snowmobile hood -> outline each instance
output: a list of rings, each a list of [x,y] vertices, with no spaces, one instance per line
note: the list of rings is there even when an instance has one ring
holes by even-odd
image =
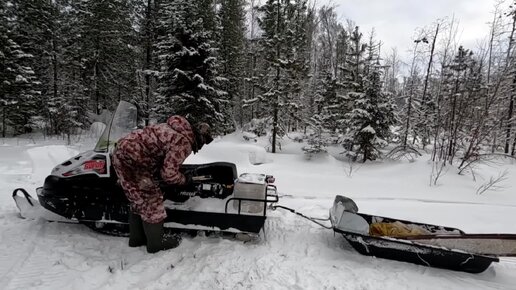
[[[192,127],[188,121],[183,117],[181,116],[176,115],[169,117],[166,123],[174,130],[180,134],[181,134],[186,137],[191,144],[195,143],[195,139]]]

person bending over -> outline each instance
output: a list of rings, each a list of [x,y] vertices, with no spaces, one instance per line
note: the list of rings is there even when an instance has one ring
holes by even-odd
[[[129,247],[137,247],[146,245],[148,254],[177,247],[181,241],[176,237],[165,237],[163,225],[166,215],[163,194],[155,177],[160,176],[163,181],[169,184],[181,186],[186,186],[192,183],[191,177],[183,175],[179,170],[180,166],[192,152],[197,153],[205,144],[209,144],[213,139],[210,133],[210,126],[206,123],[199,123],[193,126],[182,116],[172,116],[164,123],[150,125],[142,129],[135,130],[119,140],[113,155],[113,164],[121,185],[130,203],[129,224],[130,233],[129,240]]]

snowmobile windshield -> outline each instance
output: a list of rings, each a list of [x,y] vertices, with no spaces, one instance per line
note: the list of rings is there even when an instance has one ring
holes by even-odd
[[[114,147],[117,141],[122,137],[126,135],[137,128],[137,110],[136,106],[128,102],[121,101],[118,106],[111,120],[106,127],[103,133],[100,137],[95,147],[94,151],[99,152],[110,152]]]

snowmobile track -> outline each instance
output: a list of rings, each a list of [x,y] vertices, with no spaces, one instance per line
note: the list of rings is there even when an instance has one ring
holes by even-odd
[[[2,251],[0,254],[0,285],[8,285],[13,278],[18,274],[19,270],[23,268],[24,265],[28,260],[34,251],[36,246],[37,238],[40,236],[44,226],[42,223],[33,223],[28,229],[29,234],[18,243],[17,243],[15,247],[11,247],[8,251]]]
[[[18,244],[10,243],[12,247],[8,251],[3,251],[0,255],[0,285],[3,285],[1,289],[26,289],[37,286],[42,287],[42,283],[58,280],[64,275],[55,267],[51,264],[45,250],[39,249],[40,245],[39,238],[44,236],[46,222],[38,222],[32,224],[25,233],[30,232]]]

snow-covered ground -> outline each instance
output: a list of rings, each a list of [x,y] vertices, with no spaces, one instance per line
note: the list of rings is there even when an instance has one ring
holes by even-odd
[[[65,146],[63,140],[0,139],[0,289],[7,289],[479,289],[516,289],[516,259],[503,259],[481,274],[468,274],[363,256],[355,252],[341,237],[306,220],[280,210],[270,212],[260,240],[246,243],[226,238],[200,235],[194,238],[185,238],[178,248],[152,255],[147,254],[144,248],[128,248],[126,238],[105,236],[80,225],[53,223],[37,220],[21,220],[10,194],[14,188],[23,187],[33,193],[54,165],[80,152],[91,148],[94,142],[84,138],[72,146]],[[413,162],[403,161],[387,161],[352,165],[328,155],[320,156],[309,161],[300,153],[302,144],[284,141],[282,153],[272,155],[265,151],[265,140],[245,142],[240,134],[233,134],[217,140],[186,161],[192,163],[227,161],[236,163],[239,172],[265,173],[274,175],[281,196],[280,204],[291,207],[311,216],[327,217],[335,194],[347,195],[357,202],[361,212],[457,227],[472,233],[516,233],[516,163],[507,161],[494,165],[483,165],[476,169],[476,181],[469,175],[459,175],[453,166],[438,180],[438,186],[429,186],[431,167],[427,154]],[[476,194],[477,187],[507,168],[508,176],[499,190]]]

